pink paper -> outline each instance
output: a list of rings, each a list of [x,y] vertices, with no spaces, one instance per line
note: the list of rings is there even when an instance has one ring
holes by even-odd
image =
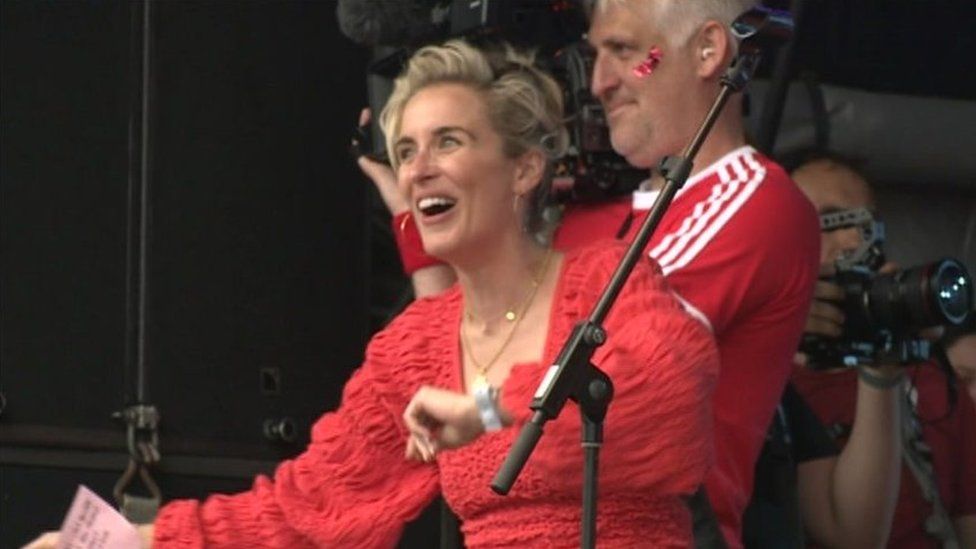
[[[139,534],[135,527],[130,523],[110,505],[93,492],[84,486],[79,486],[71,506],[68,511],[60,530],[58,549],[132,549],[142,547]]]

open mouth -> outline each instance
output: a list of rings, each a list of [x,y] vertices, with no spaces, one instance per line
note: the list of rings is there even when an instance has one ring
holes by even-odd
[[[440,196],[433,196],[420,199],[417,203],[417,207],[423,216],[433,216],[441,214],[448,211],[455,206],[456,200],[448,197]]]

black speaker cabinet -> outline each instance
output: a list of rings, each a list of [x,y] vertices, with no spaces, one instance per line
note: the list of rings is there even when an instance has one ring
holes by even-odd
[[[360,362],[370,329],[371,261],[369,190],[347,152],[350,133],[366,100],[367,51],[339,35],[333,2],[151,2],[148,96],[142,96],[142,1],[42,2],[0,1],[2,84],[0,284],[0,405],[0,546],[18,546],[40,530],[57,527],[77,483],[87,482],[105,497],[126,463],[125,427],[111,416],[135,399],[137,339],[127,328],[134,294],[129,270],[140,264],[130,213],[134,181],[147,178],[143,350],[143,400],[159,409],[162,461],[156,473],[168,499],[246,488],[253,476],[303,448],[311,421],[337,405],[343,382]],[[145,142],[145,162],[132,160]]]

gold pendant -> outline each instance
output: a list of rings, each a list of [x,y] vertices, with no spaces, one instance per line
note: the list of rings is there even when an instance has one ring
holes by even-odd
[[[473,380],[472,387],[476,388],[482,386],[488,386],[489,384],[487,379],[483,373],[478,373]]]

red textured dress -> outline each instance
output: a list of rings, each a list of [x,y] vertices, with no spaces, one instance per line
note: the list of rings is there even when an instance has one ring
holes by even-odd
[[[441,453],[434,464],[406,461],[404,454],[407,433],[400,417],[408,401],[422,384],[462,391],[458,333],[463,298],[457,286],[441,295],[417,301],[370,341],[364,364],[347,382],[339,409],[322,417],[312,429],[312,442],[302,455],[279,466],[273,480],[258,476],[251,491],[234,495],[214,495],[204,502],[174,501],[163,508],[156,522],[154,547],[394,547],[404,524],[418,515],[440,491],[461,519],[467,547],[579,547],[582,463],[578,409],[571,401],[557,419],[548,423],[543,438],[508,496],[496,496],[488,486],[529,414],[528,405],[544,373],[577,320],[587,315],[624,251],[621,244],[610,242],[572,252],[564,258],[552,307],[543,362],[515,364],[501,389],[503,401],[516,417],[514,426],[483,436],[464,448]],[[594,362],[613,377],[616,393],[607,415],[600,465],[598,540],[601,547],[687,547],[691,541],[690,517],[681,498],[699,487],[712,460],[710,393],[717,374],[718,356],[707,329],[682,311],[655,265],[641,262],[605,323],[610,339],[594,356]]]

